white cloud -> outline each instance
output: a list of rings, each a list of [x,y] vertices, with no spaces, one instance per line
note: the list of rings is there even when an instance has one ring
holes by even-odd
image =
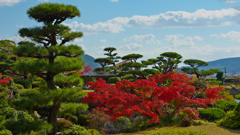
[[[81,47],[83,51],[86,51],[86,47],[82,44],[79,44],[77,45]]]
[[[232,31],[231,31],[226,34],[216,35],[218,34],[213,34],[209,35],[217,38],[227,38],[231,40],[231,41],[235,41],[240,42],[240,32]]]
[[[143,49],[143,46],[136,43],[132,43],[130,44],[121,46],[120,48],[119,46],[119,49],[125,51],[125,50],[130,51],[131,50],[136,51],[141,49],[142,47]]]
[[[0,6],[13,6],[13,5],[18,3],[24,0],[0,0]]]
[[[162,44],[162,42],[158,40],[156,40],[154,41],[158,44]]]
[[[106,22],[105,23],[99,22],[92,25],[88,24],[86,25],[82,23],[77,23],[79,22],[75,21],[69,24],[64,23],[64,25],[66,25],[70,27],[73,31],[80,31],[87,35],[101,33],[119,33],[120,31],[124,31],[124,29],[123,29],[121,24]]]
[[[205,40],[201,37],[199,36],[194,36],[193,39],[199,41]]]
[[[118,2],[118,0],[109,0],[112,2]]]
[[[44,2],[48,2],[50,0],[39,0],[37,1]]]
[[[10,38],[7,39],[14,41],[16,43],[20,42],[21,41],[32,41],[28,38],[23,38],[19,36],[14,36]]]
[[[106,42],[108,41],[104,39],[100,39],[100,42]]]
[[[102,50],[106,47],[102,46],[98,46],[100,47],[94,47],[94,48],[99,50],[100,48]]]
[[[238,3],[236,1],[228,0],[226,2],[226,4],[231,4]]]
[[[152,58],[156,58],[160,54],[164,52],[176,52],[183,56],[184,59],[200,59],[204,61],[210,61],[224,58],[235,57],[240,57],[240,47],[236,46],[217,47],[209,45],[204,45],[206,46],[199,46],[201,47],[195,46],[187,49],[183,48],[178,48],[169,46],[165,46],[161,48],[155,48],[151,51],[147,51],[139,52],[141,54],[145,57]],[[183,64],[180,65],[183,66]]]
[[[74,39],[74,42],[83,42],[83,39],[81,38],[78,38]]]
[[[150,34],[146,35],[135,35],[131,37],[127,38],[129,39],[124,39],[124,41],[129,41],[133,40],[141,42],[143,42],[143,41],[147,43],[156,43],[160,44],[162,43],[158,40],[155,40],[155,36],[153,34]]]
[[[180,46],[193,46],[196,44],[193,42],[193,38],[188,36],[184,37],[185,36],[180,34],[176,35],[173,35],[169,34],[171,35],[166,35],[165,40],[169,42],[170,45],[175,47]]]
[[[17,23],[16,27],[21,28],[24,26],[22,25],[18,25]]]
[[[165,13],[161,13],[157,15],[145,16],[136,15],[131,17],[132,18],[124,17],[118,17],[107,21],[107,22],[116,24],[120,24],[125,25],[129,27],[151,28],[166,28],[187,27],[203,27],[222,26],[235,24],[233,25],[239,25],[240,19],[239,14],[240,16],[240,11],[232,8],[229,9],[215,10],[214,11],[202,9],[197,10],[193,13],[184,11],[169,11]]]

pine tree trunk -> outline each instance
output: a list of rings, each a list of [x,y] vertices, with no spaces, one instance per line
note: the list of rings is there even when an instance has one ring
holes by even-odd
[[[48,118],[48,123],[49,123],[53,126],[52,131],[52,132],[47,135],[55,135],[57,131],[56,125],[57,121],[57,115],[61,105],[61,102],[60,102],[56,104],[51,107]]]
[[[48,88],[52,90],[56,89],[53,79],[49,80],[46,80]]]

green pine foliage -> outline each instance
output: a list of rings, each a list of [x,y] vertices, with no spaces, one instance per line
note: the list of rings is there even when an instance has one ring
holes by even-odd
[[[222,99],[218,100],[220,101],[215,102],[214,106],[218,108],[223,109],[225,112],[233,110],[236,106],[238,104],[235,102],[233,102]]]
[[[66,130],[59,134],[62,135],[101,135],[97,130],[93,129],[88,129],[88,130],[83,127],[82,127],[78,125],[74,125],[71,129]]]
[[[205,119],[209,121],[216,121],[222,119],[225,115],[225,111],[223,109],[217,108],[208,108],[206,109],[197,109],[199,110],[199,114],[200,118]]]
[[[43,117],[47,117],[47,122],[52,125],[53,128],[51,134],[56,134],[56,123],[59,110],[63,101],[71,102],[81,98],[87,94],[80,89],[72,88],[74,86],[78,86],[82,85],[82,80],[74,74],[67,76],[60,75],[63,72],[75,70],[83,70],[83,59],[80,57],[85,54],[80,46],[72,44],[66,46],[65,43],[72,41],[76,38],[80,38],[83,36],[82,32],[74,32],[68,27],[61,23],[67,19],[71,19],[75,17],[80,17],[80,12],[76,6],[62,4],[50,3],[43,3],[30,8],[27,12],[29,18],[35,20],[43,25],[31,28],[21,28],[19,31],[20,36],[29,38],[36,43],[27,42],[23,42],[13,49],[13,53],[19,57],[21,57],[21,59],[14,63],[14,70],[20,73],[31,74],[31,75],[41,77],[46,83],[47,87],[41,87],[37,90],[25,90],[21,92],[22,97],[12,101],[12,104],[16,106],[20,109],[24,109],[31,112],[36,111]],[[21,83],[17,82],[23,85],[25,89],[31,89],[30,85],[25,86],[25,82]],[[56,89],[56,85],[60,85],[61,89]]]
[[[240,103],[238,103],[236,107],[235,107],[233,111],[228,111],[225,117],[219,122],[221,126],[226,126],[224,127],[235,129],[240,129],[240,120],[239,122],[240,116]]]

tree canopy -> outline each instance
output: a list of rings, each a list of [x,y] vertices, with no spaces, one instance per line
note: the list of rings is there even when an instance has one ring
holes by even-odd
[[[84,94],[81,89],[73,89],[70,87],[74,84],[79,84],[79,80],[73,80],[78,82],[71,83],[73,77],[57,75],[66,71],[79,70],[83,70],[83,61],[81,57],[85,53],[80,46],[72,44],[66,46],[65,43],[74,40],[75,38],[79,38],[83,36],[82,32],[72,32],[70,28],[61,24],[64,20],[69,19],[76,17],[80,17],[80,12],[75,6],[69,5],[50,3],[44,3],[33,7],[28,10],[27,13],[30,18],[43,23],[43,26],[39,26],[31,28],[21,28],[19,31],[20,36],[29,38],[37,44],[35,44],[28,42],[20,42],[19,46],[18,46],[13,49],[13,53],[19,57],[23,57],[15,63],[14,69],[19,72],[23,73],[30,73],[39,77],[45,80],[47,84],[47,89],[41,90],[31,96],[27,96],[28,98],[23,97],[19,99],[14,101],[13,103],[21,108],[33,110],[40,112],[46,112],[41,114],[47,114],[47,120],[53,127],[52,132],[49,134],[56,135],[56,127],[57,115],[63,101],[73,101],[84,96]],[[56,89],[55,84],[61,84],[62,89]],[[62,80],[66,80],[63,85]]]

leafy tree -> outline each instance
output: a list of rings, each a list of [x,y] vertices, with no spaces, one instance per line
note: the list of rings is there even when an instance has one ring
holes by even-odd
[[[175,52],[165,52],[161,54],[160,53],[160,57],[158,57],[155,59],[148,59],[148,63],[146,64],[150,65],[154,65],[153,66],[152,68],[156,69],[163,73],[164,74],[168,73],[166,72],[171,72],[178,67],[177,65],[182,62],[181,61],[182,56],[179,54]]]
[[[198,68],[201,67],[206,66],[209,64],[206,62],[201,60],[193,59],[188,59],[184,61],[184,64],[188,65],[192,67],[192,69],[188,68],[184,68],[181,70],[188,73],[189,71],[189,74],[196,74],[198,79],[200,76],[200,74],[198,72]]]
[[[102,67],[102,71],[106,71],[104,69],[105,66],[113,63],[113,61],[109,58],[98,58],[93,61],[99,63]]]
[[[61,24],[64,20],[76,17],[80,17],[80,12],[75,6],[69,5],[49,3],[44,3],[30,8],[27,12],[29,18],[36,20],[38,22],[43,23],[43,26],[36,27],[30,28],[22,28],[18,31],[21,37],[27,37],[39,44],[38,45],[32,44],[24,44],[20,45],[13,50],[14,54],[20,57],[26,57],[23,59],[18,60],[13,68],[19,72],[23,72],[30,73],[39,77],[45,80],[47,84],[47,89],[38,90],[40,91],[30,90],[26,91],[24,96],[17,100],[12,101],[14,105],[20,108],[26,109],[30,111],[36,110],[42,115],[46,114],[48,123],[50,123],[53,127],[52,132],[49,134],[56,135],[56,125],[58,112],[60,108],[63,101],[74,101],[84,96],[86,94],[80,89],[74,89],[69,86],[61,89],[56,89],[54,79],[55,76],[66,71],[78,70],[82,70],[83,68],[81,55],[85,55],[81,47],[72,44],[67,46],[64,44],[75,39],[83,36],[82,32],[72,32],[69,27]]]
[[[132,53],[134,54],[129,54],[122,57],[122,60],[131,60],[131,62],[136,63],[137,59],[141,58],[144,56],[140,54],[136,54]]]
[[[112,47],[106,47],[108,48],[104,48],[104,51],[108,52],[103,55],[107,55],[109,59],[110,58],[113,62],[114,63],[112,63],[114,67],[115,65],[115,63],[120,61],[116,59],[120,59],[122,57],[118,56],[117,57],[117,53],[113,53],[113,51],[116,51],[116,48]],[[116,74],[116,69],[114,69],[114,74]]]
[[[218,72],[221,70],[217,69],[202,70],[200,71],[197,69],[200,67],[207,66],[208,64],[207,62],[195,59],[188,59],[184,61],[184,64],[191,66],[191,68],[183,68],[181,69],[182,71],[187,73],[190,74],[196,74],[197,78],[200,78],[201,76],[205,76],[205,77],[209,75],[213,75],[213,74]]]
[[[194,82],[185,74],[176,73],[172,72],[169,72],[165,74],[156,74],[152,77],[148,79],[143,79],[132,82],[126,80],[122,80],[119,82],[117,82],[115,86],[110,85],[100,78],[100,79],[95,82],[97,83],[89,82],[91,90],[96,88],[97,92],[88,93],[88,96],[81,100],[86,103],[89,102],[95,103],[99,102],[102,106],[97,108],[107,113],[110,116],[112,121],[116,121],[118,117],[125,116],[131,117],[132,113],[139,113],[149,118],[150,118],[149,123],[154,123],[159,122],[159,115],[164,115],[171,116],[171,118],[176,117],[177,114],[183,111],[189,115],[192,119],[198,119],[198,115],[197,110],[189,108],[193,105],[197,105],[203,107],[208,107],[207,104],[212,104],[220,98],[222,87],[213,88],[211,89],[197,87]],[[201,98],[198,96],[203,93],[205,96]],[[169,111],[168,108],[173,108],[173,111]]]
[[[223,85],[225,80],[225,76],[224,78],[223,75],[224,73],[222,71],[218,71],[216,76],[217,80],[223,82],[221,84]]]
[[[8,40],[0,40],[0,53],[4,54],[7,53],[9,55],[11,55],[11,52],[14,47],[16,47],[16,43],[14,41]]]
[[[19,73],[15,70],[13,69],[14,65],[15,62],[19,59],[21,59],[21,53],[17,54],[16,55],[20,56],[18,57],[14,55],[6,55],[6,52],[5,54],[1,55],[6,57],[5,58],[1,63],[0,61],[0,65],[6,69],[5,72],[6,73],[8,73],[8,75],[13,75],[22,76],[25,78],[23,79],[28,79],[28,73],[25,72]],[[27,41],[20,41],[18,44],[18,46],[34,46],[35,44],[35,43]],[[14,50],[15,47],[16,49],[16,46],[11,46],[13,47],[9,50]]]

